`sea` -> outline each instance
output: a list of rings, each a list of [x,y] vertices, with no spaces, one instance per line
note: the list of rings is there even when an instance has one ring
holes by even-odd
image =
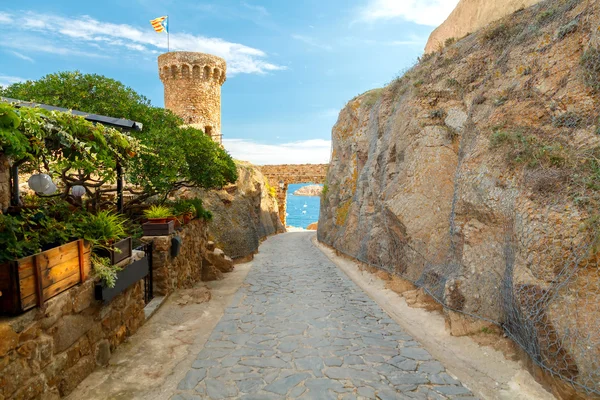
[[[320,209],[320,197],[294,196],[293,193],[302,187],[315,184],[288,184],[287,205],[287,225],[290,226],[306,229],[311,223],[318,222]]]

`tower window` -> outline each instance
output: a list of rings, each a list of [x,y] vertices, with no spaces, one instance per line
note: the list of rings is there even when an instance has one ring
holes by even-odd
[[[212,136],[213,132],[213,127],[211,126],[205,126],[205,129],[204,130],[206,135],[211,136]]]

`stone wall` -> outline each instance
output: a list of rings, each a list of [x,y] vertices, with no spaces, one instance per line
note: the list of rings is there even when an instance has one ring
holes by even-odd
[[[35,399],[57,399],[68,394],[88,375],[98,366],[106,365],[113,350],[129,336],[136,332],[144,321],[144,313],[143,280],[137,283],[106,305],[94,299],[94,280],[88,281],[51,299],[41,308],[37,308],[17,317],[0,317],[0,399],[18,399],[22,400]]]
[[[321,184],[325,183],[329,164],[300,164],[298,165],[269,165],[261,166],[260,170],[268,180],[270,185],[276,189],[276,195],[279,209],[278,214],[284,227],[286,223],[286,210],[288,185],[298,183],[314,183]],[[283,187],[280,185],[283,181]]]
[[[165,107],[184,119],[184,123],[202,130],[216,141],[221,144],[221,87],[226,79],[226,63],[224,59],[207,54],[192,52],[170,52],[159,56],[158,62],[160,78],[164,85],[164,91]]]
[[[206,249],[208,238],[207,222],[201,220],[195,220],[185,225],[181,231],[169,236],[145,237],[141,241],[153,243],[152,261],[153,267],[153,292],[155,296],[164,296],[168,295],[177,289],[192,287],[195,283],[202,280],[202,272],[203,260],[206,256]],[[171,256],[172,238],[179,237],[182,243],[179,255],[175,257]]]
[[[0,212],[3,212],[10,204],[10,169],[9,165],[8,160],[3,154],[0,154]]]

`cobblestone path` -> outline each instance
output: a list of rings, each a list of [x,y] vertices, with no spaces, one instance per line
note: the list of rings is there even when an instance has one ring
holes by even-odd
[[[406,333],[373,301],[311,243],[312,233],[288,233],[270,238],[262,245],[244,285],[237,294],[184,379],[180,382],[177,393],[170,399],[181,400],[236,398],[247,399],[376,399],[474,399],[471,392],[447,374],[444,367]]]

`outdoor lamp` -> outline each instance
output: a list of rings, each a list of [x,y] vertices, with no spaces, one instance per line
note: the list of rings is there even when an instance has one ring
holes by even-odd
[[[50,182],[50,186],[45,190],[41,193],[45,195],[50,195],[54,194],[57,190],[57,186],[52,182]]]
[[[282,179],[279,183],[279,186],[281,190],[283,190],[285,186],[285,183]]]
[[[79,198],[81,198],[86,192],[85,187],[80,185],[76,185],[71,188],[71,193],[74,197]]]
[[[28,185],[31,189],[37,193],[44,193],[53,185],[54,185],[50,176],[46,174],[40,174],[35,174],[30,177],[28,181]]]

